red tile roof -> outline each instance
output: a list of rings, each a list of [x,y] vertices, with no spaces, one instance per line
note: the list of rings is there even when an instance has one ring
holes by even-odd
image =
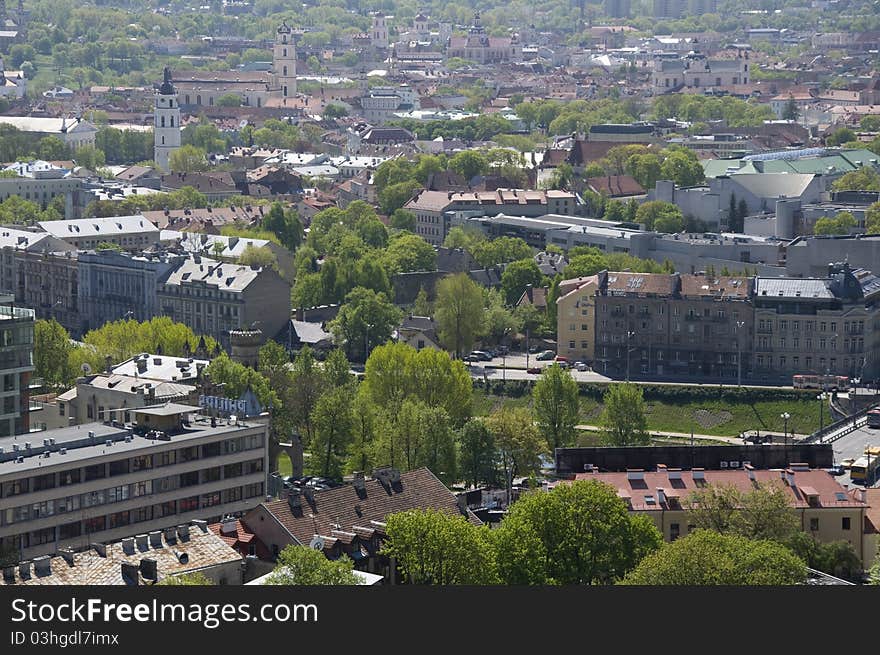
[[[250,555],[250,546],[253,545],[255,549],[254,554],[261,560],[272,560],[272,554],[263,542],[240,520],[235,520],[235,532],[224,534],[221,531],[222,523],[216,523],[211,524],[207,527],[222,539],[228,545],[239,553],[244,557]]]
[[[635,179],[628,175],[620,175],[618,176],[608,176],[596,178],[588,178],[585,183],[592,191],[612,197],[643,195],[646,191]]]
[[[825,470],[785,470],[777,469],[752,471],[756,480],[750,480],[747,470],[702,471],[703,481],[694,478],[694,471],[678,471],[671,469],[667,471],[647,472],[597,472],[576,474],[575,480],[596,480],[607,483],[617,490],[620,497],[628,498],[632,510],[653,510],[670,509],[668,498],[686,499],[691,493],[710,485],[732,485],[742,492],[752,491],[759,482],[779,485],[785,492],[793,508],[819,507],[824,508],[867,507],[866,503],[856,499]],[[662,488],[668,500],[662,503],[658,502],[657,493]],[[811,495],[819,497],[816,505],[811,505],[807,499]],[[786,475],[793,479],[793,486],[784,481]],[[645,499],[650,496],[654,500],[650,503]]]
[[[385,522],[387,515],[412,509],[432,509],[446,511],[452,514],[460,514],[456,497],[428,468],[421,468],[400,474],[400,483],[387,486],[375,479],[365,479],[365,493],[359,495],[353,484],[335,488],[316,491],[310,503],[303,494],[300,499],[302,509],[294,513],[287,499],[264,503],[263,507],[301,544],[308,545],[316,534],[325,537],[325,549],[330,547],[326,538],[343,539],[338,531],[355,532],[377,528],[373,522]],[[469,510],[467,517],[476,526],[482,522]]]

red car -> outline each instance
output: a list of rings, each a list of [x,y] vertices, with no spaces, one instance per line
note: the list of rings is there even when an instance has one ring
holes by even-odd
[[[527,369],[527,373],[532,374],[539,374],[543,371],[542,367],[534,366],[536,367],[531,367]]]

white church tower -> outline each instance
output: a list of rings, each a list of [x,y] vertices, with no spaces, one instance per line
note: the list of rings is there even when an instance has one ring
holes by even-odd
[[[383,50],[389,48],[389,31],[385,14],[380,12],[373,15],[371,33],[371,45],[374,49]]]
[[[279,91],[282,98],[294,97],[297,93],[296,78],[296,54],[292,31],[285,21],[277,30],[273,53],[273,70],[275,86]]]
[[[172,84],[170,68],[164,67],[164,80],[155,95],[154,124],[154,160],[158,169],[163,172],[169,172],[169,161],[171,153],[181,146],[180,110],[176,90]]]

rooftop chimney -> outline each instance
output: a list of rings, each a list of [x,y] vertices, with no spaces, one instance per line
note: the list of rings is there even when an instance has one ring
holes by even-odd
[[[164,535],[166,543],[172,543],[177,541],[177,535],[175,527],[170,527],[166,528],[162,531]]]
[[[314,488],[310,486],[306,485],[303,488],[303,493],[308,503],[314,503]]]
[[[162,531],[151,531],[149,534],[149,539],[151,547],[156,548],[163,548],[162,537]]]
[[[289,506],[292,512],[294,511],[301,510],[301,490],[297,488],[293,488],[289,490],[288,501]]]
[[[354,471],[354,477],[353,484],[356,491],[360,493],[365,492],[365,477],[363,471]]]
[[[456,500],[458,508],[462,514],[467,515],[467,509],[468,511],[466,495],[462,494],[456,495]]]
[[[19,574],[22,579],[30,578],[31,574],[31,561],[24,561],[19,563]]]
[[[157,560],[150,558],[141,558],[139,569],[142,576],[145,579],[156,581],[158,580],[157,569]]]
[[[51,558],[48,554],[38,557],[33,559],[35,574],[39,576],[46,575],[51,575]]]
[[[65,548],[58,551],[61,556],[62,556],[69,566],[74,566],[75,564],[74,555],[74,551],[69,548]]]
[[[190,536],[189,529],[188,525],[183,524],[176,526],[176,532],[178,541],[182,542],[184,541],[188,541]]]
[[[225,516],[221,522],[221,534],[226,535],[231,535],[237,533],[236,522],[236,518],[229,516]]]
[[[136,543],[138,550],[148,550],[148,534],[140,534],[135,536]]]
[[[129,585],[139,585],[139,570],[138,565],[126,562],[121,562],[121,575],[124,582]]]
[[[126,538],[122,539],[122,545],[124,553],[129,555],[134,553],[135,538],[131,537]]]

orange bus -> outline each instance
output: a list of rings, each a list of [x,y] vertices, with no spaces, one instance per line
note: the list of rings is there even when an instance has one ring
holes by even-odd
[[[807,389],[811,388],[820,389],[824,391],[848,391],[850,386],[849,377],[843,376],[806,374],[793,375],[793,381],[792,383],[794,388]]]

